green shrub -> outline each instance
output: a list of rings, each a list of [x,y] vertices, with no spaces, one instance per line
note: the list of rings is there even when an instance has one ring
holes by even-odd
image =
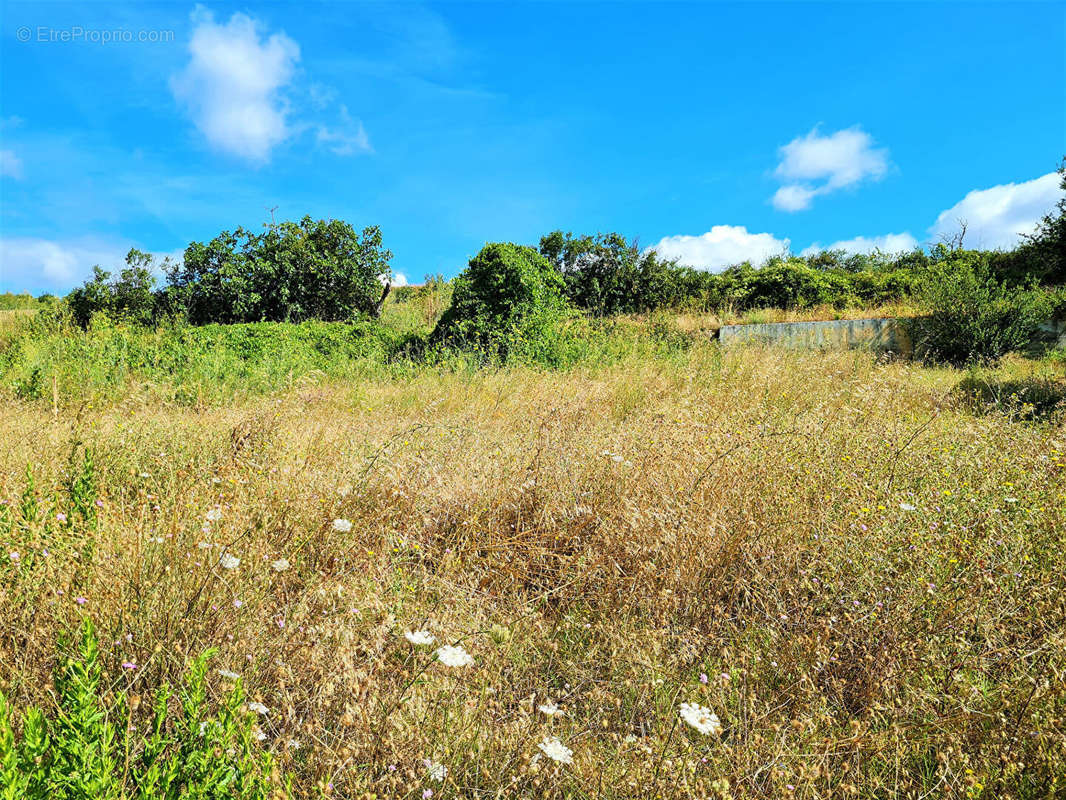
[[[156,321],[163,312],[160,295],[155,289],[153,270],[157,268],[151,255],[132,248],[126,256],[126,266],[115,276],[98,266],[93,267],[93,278],[67,295],[66,302],[75,323],[86,328],[95,314],[103,313],[114,319],[121,319],[137,324],[147,325]],[[169,261],[165,259],[160,268],[169,269]]]
[[[54,296],[46,293],[36,297],[26,292],[16,294],[9,292],[0,293],[0,310],[35,310],[49,305],[57,299]]]
[[[314,220],[306,215],[299,223],[289,221],[271,225],[260,235],[240,228],[231,233],[225,231],[207,244],[192,242],[185,251],[183,263],[169,274],[168,305],[184,312],[192,324],[274,321],[298,322],[311,319],[332,321],[349,320],[361,314],[379,314],[383,294],[381,282],[390,278],[391,252],[383,248],[380,228],[367,226],[359,235],[350,224],[339,220]]]
[[[0,800],[102,800],[134,798],[141,800],[176,800],[183,798],[262,800],[287,797],[268,754],[257,746],[253,713],[247,710],[240,678],[214,715],[208,708],[206,673],[211,651],[191,661],[183,689],[175,696],[165,684],[155,695],[151,708],[138,717],[125,690],[112,694],[104,675],[96,637],[90,622],[85,621],[77,641],[60,643],[63,653],[55,675],[56,710],[51,717],[32,707],[17,722],[4,695],[0,692]]]
[[[509,243],[492,243],[484,246],[455,281],[451,304],[433,331],[431,343],[473,347],[493,357],[506,358],[519,352],[539,361],[538,352],[549,346],[554,326],[566,313],[567,304],[563,296],[563,279],[559,272],[534,249]]]
[[[974,251],[959,251],[951,254],[940,253],[920,297],[928,315],[915,322],[917,350],[929,359],[956,365],[994,363],[1007,353],[1024,348],[1032,342],[1040,325],[1048,320],[1053,312],[1049,294],[1033,284],[1026,286],[1012,286],[997,280],[990,267],[987,254]]]

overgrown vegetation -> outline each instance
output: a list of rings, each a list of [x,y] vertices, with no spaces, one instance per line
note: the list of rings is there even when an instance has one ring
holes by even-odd
[[[789,256],[711,276],[663,262],[619,236],[548,235],[538,250],[507,243],[487,244],[458,278],[379,294],[389,260],[376,231],[306,220],[192,246],[159,290],[150,258],[133,250],[117,277],[104,272],[45,312],[6,311],[0,331],[0,778],[0,798],[536,798],[1048,798],[1066,796],[1066,440],[1062,350],[1036,361],[1012,355],[1064,300],[1010,255],[964,250],[960,241],[897,257]],[[756,346],[726,350],[707,335],[721,320],[842,315],[887,302],[893,315],[915,315],[927,361],[878,358],[867,352],[799,353]],[[1050,217],[1030,246],[1039,249],[1061,232]]]
[[[919,349],[928,357],[951,364],[994,363],[1010,352],[1022,349],[1032,343],[1040,325],[1047,322],[1052,315],[1053,305],[1050,296],[1033,282],[1026,286],[1012,286],[994,276],[986,254],[964,250],[938,260],[922,293],[923,304],[929,313],[915,323]]]
[[[0,691],[0,796],[6,800],[166,800],[182,798],[272,800],[287,796],[273,767],[271,756],[256,746],[260,735],[255,713],[246,705],[240,677],[227,681],[231,686],[214,714],[209,709],[207,671],[211,652],[192,660],[182,690],[175,696],[165,684],[156,691],[147,715],[140,710],[141,696],[124,687],[116,692],[108,685],[133,686],[134,678],[106,674],[92,622],[86,618],[77,640],[61,643],[62,656],[54,674],[56,712],[51,716],[34,707],[13,718],[8,701]],[[120,668],[132,676],[142,666],[125,661]]]
[[[433,331],[431,341],[461,347],[473,347],[492,356],[506,357],[518,351],[542,360],[558,333],[556,329],[566,314],[566,303],[562,295],[563,278],[536,250],[508,243],[487,244],[455,280],[450,304]]]
[[[47,293],[35,297],[28,293],[15,294],[10,292],[0,293],[0,311],[21,310],[36,310],[48,307],[59,299]]]
[[[643,351],[561,372],[520,365],[316,378],[260,396],[187,409],[130,387],[115,403],[49,407],[5,399],[0,431],[0,684],[24,736],[29,708],[53,709],[54,637],[90,617],[99,633],[100,698],[124,765],[123,730],[151,741],[153,697],[161,685],[178,685],[191,655],[216,647],[207,687],[208,706],[222,719],[230,680],[215,670],[238,672],[264,738],[260,744],[301,797],[583,797],[629,798],[886,797],[1051,798],[1066,792],[1064,652],[1066,449],[1059,410],[1034,415],[958,396],[959,372],[854,353],[799,353],[755,347],[732,351],[700,340],[663,358]],[[1057,367],[1011,358],[981,378],[998,385],[1055,377]],[[192,729],[171,701],[163,731]],[[213,747],[211,765],[231,763]]]
[[[299,223],[285,222],[267,225],[261,234],[239,228],[232,233],[225,231],[208,243],[192,242],[179,263],[154,264],[152,256],[132,248],[126,258],[126,266],[116,276],[97,266],[92,279],[71,293],[67,300],[74,320],[84,328],[97,313],[145,325],[177,318],[195,325],[279,321],[287,322],[348,320],[379,315],[390,277],[391,252],[383,248],[380,229],[370,226],[358,235],[350,225],[340,220],[314,220],[305,216]],[[165,273],[167,285],[157,289],[157,274]]]

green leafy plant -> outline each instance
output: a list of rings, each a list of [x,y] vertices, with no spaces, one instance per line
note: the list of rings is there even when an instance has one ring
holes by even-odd
[[[1009,352],[1026,347],[1033,339],[1040,325],[1051,317],[1052,304],[1047,293],[1034,284],[1012,286],[997,279],[990,268],[987,255],[976,251],[958,250],[950,253],[942,244],[934,248],[935,261],[931,269],[930,278],[921,295],[928,315],[914,322],[917,350],[929,359],[956,365],[975,364],[993,364]]]
[[[120,319],[144,325],[153,323],[162,311],[159,294],[155,289],[156,280],[153,272],[157,267],[152,256],[134,248],[126,255],[126,266],[115,276],[98,266],[93,267],[93,278],[69,294],[67,302],[73,321],[82,327],[87,327],[95,314],[103,313],[114,319]],[[165,259],[158,268],[166,270],[171,268],[169,260]]]
[[[269,754],[257,747],[252,713],[247,710],[240,679],[213,715],[209,709],[206,675],[211,650],[190,662],[184,685],[176,696],[166,684],[157,691],[147,715],[136,716],[137,704],[123,691],[112,694],[105,678],[96,635],[88,620],[74,639],[59,642],[63,654],[55,674],[56,713],[51,717],[32,707],[18,721],[4,695],[0,692],[0,800],[177,800],[181,798],[261,800],[287,797],[289,793],[279,777]]]
[[[332,321],[350,319],[360,314],[379,315],[384,297],[382,282],[389,280],[391,252],[383,248],[380,228],[367,226],[360,234],[342,220],[314,220],[306,215],[301,221],[272,224],[260,235],[240,228],[231,233],[225,231],[207,244],[192,242],[186,250],[182,264],[169,272],[168,305],[196,324],[274,321],[297,322],[312,319]]]
[[[535,355],[549,342],[555,325],[565,316],[567,305],[562,293],[563,279],[560,273],[534,249],[509,243],[493,243],[484,246],[455,281],[451,305],[439,321],[431,337],[432,342],[475,347],[493,356],[507,357],[521,351]]]

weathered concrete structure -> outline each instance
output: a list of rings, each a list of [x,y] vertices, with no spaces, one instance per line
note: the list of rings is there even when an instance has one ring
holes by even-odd
[[[1047,337],[1047,341],[1054,343],[1055,347],[1066,348],[1066,317],[1060,319],[1054,319],[1040,326],[1041,333]]]
[[[913,345],[906,321],[892,318],[865,319],[738,325],[722,326],[717,334],[723,346],[746,342],[761,342],[772,343],[795,349],[846,349],[863,348],[878,352],[890,352],[907,355],[913,353]]]

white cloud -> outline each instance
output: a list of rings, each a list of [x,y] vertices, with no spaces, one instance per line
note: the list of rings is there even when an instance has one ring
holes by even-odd
[[[964,246],[986,249],[1012,248],[1021,243],[1020,234],[1033,232],[1039,221],[1063,195],[1058,174],[1053,172],[1027,182],[1002,184],[987,189],[970,191],[962,200],[940,214],[930,231],[935,237],[952,235],[958,231],[960,219],[968,224]]]
[[[37,292],[45,290],[64,293],[82,283],[91,276],[94,265],[115,273],[125,264],[125,258],[131,247],[132,243],[86,237],[64,241],[56,241],[33,237],[0,238],[0,283],[11,290]],[[165,257],[180,261],[184,250],[177,251],[156,254],[157,265]]]
[[[4,149],[0,151],[0,176],[13,178],[17,180],[21,180],[23,176],[22,161],[11,149]]]
[[[772,203],[777,209],[791,212],[809,208],[814,197],[856,185],[866,179],[878,180],[889,170],[888,150],[874,147],[873,138],[858,126],[822,136],[817,126],[806,135],[798,137],[780,148],[780,161],[774,173],[785,183],[772,197]]]
[[[779,188],[772,197],[772,203],[776,209],[790,212],[808,209],[813,199],[819,192],[802,185],[790,184]]]
[[[287,120],[288,109],[280,92],[291,82],[300,54],[298,45],[282,32],[263,38],[255,21],[243,13],[235,13],[225,25],[216,23],[210,11],[198,5],[191,16],[195,26],[189,46],[190,60],[184,71],[172,78],[171,87],[176,99],[185,105],[195,124],[213,146],[224,152],[261,163],[267,161],[273,148],[291,135]]]
[[[842,250],[852,253],[871,253],[876,250],[889,254],[909,252],[919,245],[918,241],[909,232],[897,233],[871,237],[861,236],[846,240],[841,240],[824,247],[820,243],[816,242],[803,250],[799,255],[806,256],[813,255],[823,250]]]
[[[335,154],[344,156],[359,153],[373,152],[369,139],[362,122],[352,120],[346,107],[342,105],[340,114],[342,125],[341,129],[331,129],[323,125],[318,127],[317,134],[317,141]]]
[[[395,287],[402,287],[408,285],[408,280],[404,273],[395,272],[397,273],[393,273],[392,280],[392,285]]]
[[[791,247],[789,239],[778,239],[769,233],[749,233],[745,226],[718,225],[702,235],[678,235],[665,237],[657,244],[650,248],[664,258],[677,260],[682,264],[707,271],[718,272],[729,266],[746,261],[759,265],[771,257],[786,251]]]

